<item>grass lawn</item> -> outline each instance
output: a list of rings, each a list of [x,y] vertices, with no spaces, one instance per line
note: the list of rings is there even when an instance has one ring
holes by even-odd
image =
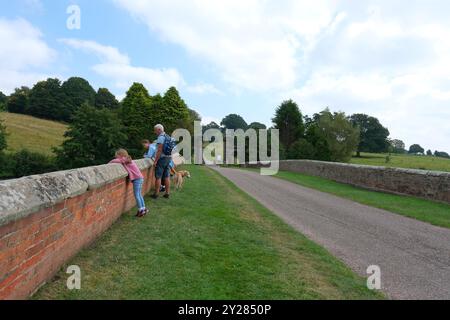
[[[275,177],[284,179],[306,187],[329,193],[367,205],[383,209],[432,224],[438,226],[450,228],[450,205],[413,197],[389,194],[380,192],[371,191],[341,183],[336,182],[319,177],[284,171],[280,171]]]
[[[0,112],[0,119],[4,120],[4,124],[7,128],[8,135],[7,139],[8,147],[7,151],[14,152],[23,149],[27,149],[31,151],[42,153],[48,155],[53,155],[52,148],[61,145],[64,139],[63,135],[67,129],[66,125],[61,123],[37,118],[25,115],[4,112]]]
[[[134,210],[126,214],[92,245],[77,255],[68,265],[79,265],[82,272],[82,288],[78,291],[67,291],[65,268],[36,294],[32,299],[374,299],[385,298],[381,294],[367,289],[364,280],[322,248],[297,232],[217,173],[205,167],[189,166],[193,177],[186,182],[183,191],[173,193],[171,200],[161,199],[150,202],[151,215],[140,220],[133,217]]]
[[[360,158],[353,157],[350,163],[357,164],[379,166],[393,167],[406,168],[426,170],[443,171],[450,172],[450,159],[441,158],[430,156],[419,156],[403,154],[403,155],[396,154],[392,154],[391,158],[389,163],[386,163],[386,158],[387,154],[362,153]]]

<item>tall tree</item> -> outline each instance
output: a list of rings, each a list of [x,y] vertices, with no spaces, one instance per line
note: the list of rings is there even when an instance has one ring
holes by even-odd
[[[189,110],[184,100],[180,96],[178,90],[174,87],[170,87],[164,95],[162,102],[162,107],[158,106],[158,110],[156,110],[160,118],[164,120],[161,122],[165,127],[167,133],[170,134],[176,129],[182,126],[189,118]]]
[[[246,130],[248,126],[248,125],[244,119],[239,115],[235,114],[230,114],[228,115],[222,119],[221,124],[225,129],[230,129],[234,130],[241,129]]]
[[[423,154],[425,151],[426,150],[419,145],[420,144],[414,144],[410,146],[408,153],[411,154],[419,154],[417,153]]]
[[[115,150],[126,145],[126,138],[125,129],[118,117],[117,114],[107,109],[97,109],[84,103],[76,112],[70,125],[68,130],[65,135],[66,139],[60,148],[55,149],[57,156],[57,162],[60,168],[66,169],[97,165],[106,163],[113,158]]]
[[[30,89],[24,86],[20,88],[16,88],[14,93],[10,95],[9,99],[7,100],[6,107],[7,111],[14,113],[16,113],[25,114],[29,112],[29,103]]]
[[[311,159],[323,161],[331,161],[332,158],[330,149],[326,138],[324,132],[320,128],[318,123],[320,118],[320,114],[315,114],[313,118],[306,118],[305,125],[305,137],[308,142],[314,147],[314,151],[313,156]]]
[[[38,82],[32,89],[30,93],[29,108],[29,114],[37,117],[55,120],[69,121],[70,117],[70,111],[67,107],[65,94],[62,90],[60,80],[50,78],[45,81]]]
[[[350,120],[354,126],[359,128],[360,134],[360,141],[357,150],[357,156],[360,157],[360,152],[366,152],[379,153],[388,151],[389,143],[388,136],[389,138],[389,130],[381,125],[381,124],[377,118],[363,114],[353,114],[350,118]]]
[[[92,87],[87,80],[79,77],[71,77],[62,84],[61,89],[65,96],[65,105],[66,111],[62,120],[66,121],[70,121],[73,115],[79,107],[85,103],[90,105],[94,105],[95,101],[96,92]]]
[[[331,153],[331,161],[348,162],[351,158],[354,151],[356,151],[359,143],[359,129],[354,127],[343,112],[332,113],[327,109],[323,111],[322,110],[318,124],[320,131],[322,131],[330,149]]]
[[[181,123],[181,127],[188,130],[191,134],[192,136],[194,133],[194,122],[196,121],[200,121],[201,123],[201,117],[196,111],[192,109],[188,109],[188,117]]]
[[[150,139],[153,135],[153,128],[156,123],[156,111],[152,106],[152,99],[144,85],[138,83],[134,83],[127,92],[126,96],[122,102],[122,106],[119,113],[122,121],[126,128],[125,132],[127,136],[127,143],[126,143],[129,153],[134,157],[142,156],[142,148],[141,143],[142,139]]]
[[[280,140],[281,144],[285,147],[287,153],[289,153],[289,150],[292,144],[297,141],[303,136],[304,132],[304,125],[302,115],[299,109],[297,104],[291,100],[287,100],[282,103],[276,110],[275,116],[272,120],[275,126],[275,129],[279,129],[280,136]]]
[[[118,101],[114,95],[106,88],[99,88],[96,94],[95,99],[95,107],[98,108],[102,108],[115,109],[119,108],[120,105]]]

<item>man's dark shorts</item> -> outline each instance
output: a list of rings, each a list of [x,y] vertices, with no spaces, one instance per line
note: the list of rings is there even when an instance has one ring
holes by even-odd
[[[171,157],[161,157],[158,162],[155,171],[155,175],[156,179],[165,179],[170,177],[170,163]]]

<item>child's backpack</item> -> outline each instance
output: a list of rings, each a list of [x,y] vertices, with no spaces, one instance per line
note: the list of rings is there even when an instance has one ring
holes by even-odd
[[[176,140],[168,135],[166,133],[165,137],[165,141],[163,147],[163,154],[167,156],[171,156],[173,152],[176,148]]]

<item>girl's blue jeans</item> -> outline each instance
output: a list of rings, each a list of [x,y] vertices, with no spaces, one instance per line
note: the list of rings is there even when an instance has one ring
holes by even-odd
[[[142,195],[142,188],[144,180],[144,179],[140,178],[142,179],[137,179],[132,181],[133,185],[134,194],[137,204],[139,210],[145,209],[146,208],[144,199]]]

